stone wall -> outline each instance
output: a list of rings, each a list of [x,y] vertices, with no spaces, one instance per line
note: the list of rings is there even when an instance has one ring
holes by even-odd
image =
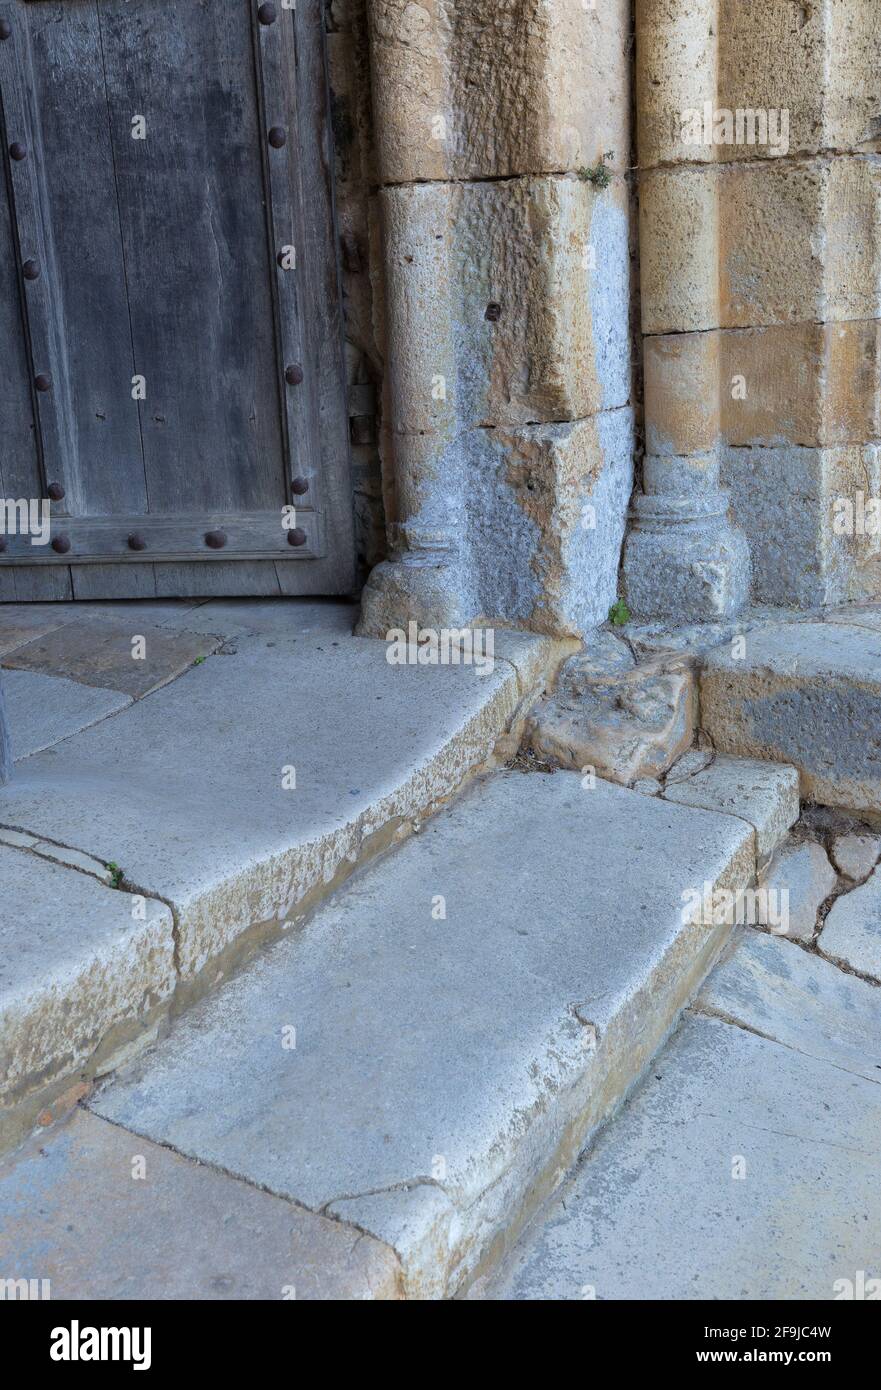
[[[877,0],[438,0],[329,0],[331,73],[338,138],[338,186],[350,380],[364,390],[365,416],[355,428],[356,497],[362,558],[373,569],[363,600],[363,631],[380,634],[413,618],[434,626],[488,620],[562,634],[583,634],[605,619],[613,599],[644,403],[645,448],[624,556],[624,592],[635,615],[689,622],[730,618],[751,601],[803,608],[881,593],[881,535],[834,524],[840,498],[881,497],[879,329],[881,206],[881,26]],[[630,107],[636,93],[639,179],[631,169]],[[641,314],[642,352],[633,353],[629,325],[634,309]],[[366,419],[371,382],[377,389],[376,444]],[[640,275],[634,278],[637,201]]]

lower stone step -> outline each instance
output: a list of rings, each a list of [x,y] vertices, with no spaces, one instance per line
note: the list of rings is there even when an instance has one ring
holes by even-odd
[[[844,617],[836,621],[766,625],[750,632],[737,643],[720,647],[706,658],[700,685],[701,724],[721,752],[791,764],[799,769],[802,798],[862,812],[881,813],[881,632]]]
[[[732,958],[719,967],[627,1106],[532,1226],[501,1270],[472,1290],[471,1296],[500,1300],[657,1299],[771,1300],[864,1298],[866,1281],[876,1282],[881,1235],[881,1160],[876,1139],[881,1123],[878,1058],[881,1053],[881,1013],[877,989],[792,944],[749,929]]]
[[[92,1111],[118,1126],[374,1237],[395,1252],[405,1297],[434,1298],[453,1296],[494,1265],[649,1064],[714,961],[730,929],[694,922],[684,905],[707,884],[735,890],[748,884],[755,870],[755,830],[741,818],[662,801],[572,773],[530,774],[509,771],[482,782],[392,855],[363,870],[296,935],[278,944],[174,1025],[167,1038],[105,1085],[90,1101]]]

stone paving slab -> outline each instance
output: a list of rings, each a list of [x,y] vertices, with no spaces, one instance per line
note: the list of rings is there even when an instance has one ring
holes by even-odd
[[[694,1009],[734,1022],[801,1053],[881,1084],[881,989],[843,972],[827,961],[780,938],[749,929],[741,934],[735,951],[710,975]]]
[[[59,604],[36,605],[20,604],[0,604],[0,659],[17,648],[56,629],[65,621],[64,606]]]
[[[802,796],[828,805],[881,812],[881,633],[862,626],[834,623],[810,622],[770,625],[748,634],[745,659],[736,659],[729,647],[721,647],[708,656],[701,677],[701,716],[703,726],[721,752],[795,765],[800,771]]]
[[[820,951],[830,959],[842,962],[845,966],[881,982],[881,870],[876,869],[866,882],[840,897],[832,906],[818,941]]]
[[[881,1153],[881,1089],[877,1082],[715,1018],[687,1016],[679,1032],[656,1060],[642,1086],[525,1237],[501,1275],[474,1293],[495,1300],[690,1299],[834,1300],[865,1271],[866,1277],[881,1276]]]
[[[384,643],[363,639],[314,636],[295,640],[239,638],[233,655],[214,655],[150,697],[49,751],[26,760],[3,792],[0,822],[114,862],[139,889],[174,903],[179,913],[181,973],[189,980],[256,923],[280,922],[349,869],[379,836],[390,842],[436,800],[451,795],[474,767],[483,764],[541,673],[552,645],[545,639],[509,633],[498,645],[495,670],[482,678],[473,667],[390,666]]]
[[[881,857],[881,836],[869,834],[848,832],[836,835],[831,845],[831,856],[839,872],[854,881],[862,882],[870,875]]]
[[[756,830],[758,863],[766,863],[783,837],[799,817],[799,777],[794,767],[772,765],[754,760],[718,755],[711,765],[684,780],[665,784],[665,799],[681,804],[697,806],[738,816],[750,823]]]
[[[164,903],[145,900],[142,918],[134,917],[130,895],[107,887],[85,873],[47,861],[29,850],[0,844],[0,879],[4,906],[0,922],[0,1108],[22,1100],[36,1087],[73,1072],[91,1056],[98,1040],[115,1032],[121,1036],[128,1024],[136,1024],[170,997],[175,979],[172,913]],[[5,1138],[0,1117],[0,1141]]]
[[[176,1024],[167,1040],[108,1084],[91,1103],[101,1115],[311,1208],[348,1220],[397,1248],[409,1296],[438,1297],[463,1284],[505,1241],[572,1163],[588,1133],[610,1112],[652,1057],[722,946],[726,929],[683,922],[683,893],[704,883],[741,887],[754,871],[754,832],[738,818],[668,804],[603,782],[585,790],[579,775],[506,772],[487,779],[427,824],[393,855],[365,869],[296,936],[282,942]]]
[[[83,684],[118,691],[135,700],[168,683],[198,660],[203,660],[221,644],[218,637],[151,625],[134,617],[129,621],[68,621],[51,632],[15,649],[4,659],[7,668],[35,671],[66,678]],[[133,639],[143,638],[143,655],[135,655]]]
[[[117,712],[131,703],[131,697],[116,690],[109,690],[32,670],[3,670],[2,679],[6,700],[14,760],[19,760],[45,750]],[[3,805],[0,801],[0,821],[3,817]]]
[[[0,1167],[0,1278],[49,1279],[52,1299],[125,1300],[324,1300],[393,1299],[399,1296],[397,1262],[391,1252],[355,1229],[302,1210],[285,1201],[171,1152],[80,1110],[50,1132],[36,1136]]]
[[[820,908],[838,887],[838,876],[822,845],[812,840],[798,841],[788,836],[778,847],[760,883],[769,893],[768,902],[777,915],[786,904],[786,934],[790,939],[810,943],[816,933]],[[767,916],[760,919],[760,925],[780,927],[779,915],[777,921],[769,921]]]
[[[189,631],[221,634],[227,637],[257,632],[273,633],[282,638],[294,639],[301,636],[350,637],[360,612],[360,605],[337,600],[230,599],[207,601],[196,611],[170,615],[163,620],[167,625],[186,627]]]

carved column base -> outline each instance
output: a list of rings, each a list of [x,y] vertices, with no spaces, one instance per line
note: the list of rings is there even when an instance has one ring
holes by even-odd
[[[641,619],[660,619],[682,624],[712,622],[735,617],[743,608],[749,595],[750,569],[749,552],[745,536],[731,525],[727,516],[728,496],[721,490],[698,496],[645,495],[635,498],[631,531],[626,542],[623,565],[626,600],[634,616]]]
[[[410,620],[433,629],[467,627],[475,617],[469,598],[463,591],[461,568],[457,557],[447,553],[426,551],[406,554],[401,558],[384,561],[373,569],[361,596],[361,617],[356,629],[358,635],[385,639],[389,631],[397,628],[406,631]]]

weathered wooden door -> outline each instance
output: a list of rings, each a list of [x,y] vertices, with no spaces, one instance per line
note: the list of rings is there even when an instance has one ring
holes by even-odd
[[[41,545],[9,523],[0,537],[0,599],[344,592],[352,588],[354,564],[322,0],[107,0],[0,0],[0,85],[3,167],[0,183],[0,491],[9,521],[14,500],[50,498],[51,543]]]

